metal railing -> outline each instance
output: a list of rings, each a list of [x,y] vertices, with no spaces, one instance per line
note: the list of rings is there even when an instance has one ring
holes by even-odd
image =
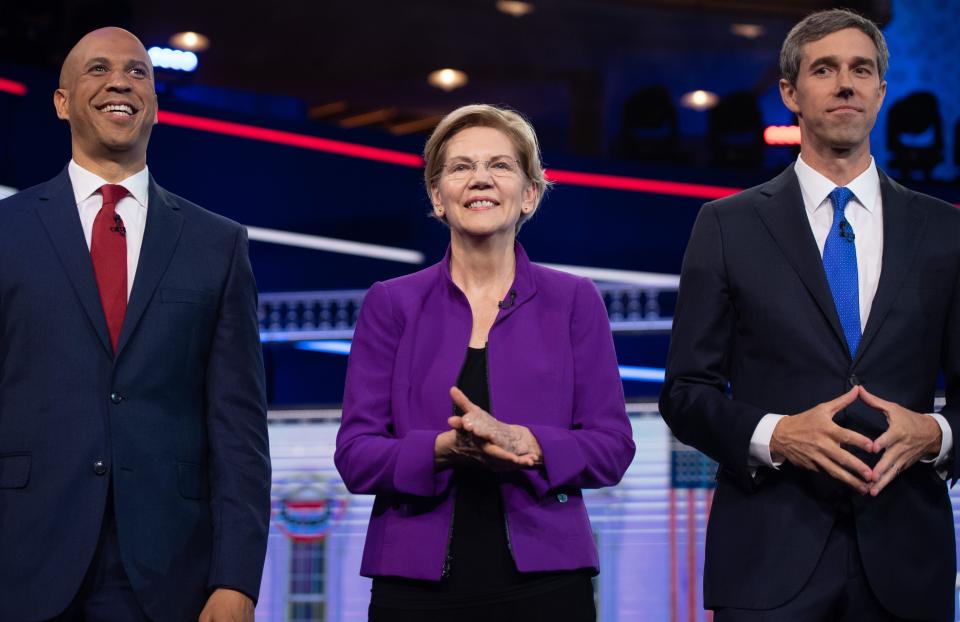
[[[313,340],[348,339],[352,337],[366,289],[264,293],[260,295],[258,314],[261,338],[264,343],[291,342]],[[611,283],[597,283],[598,288],[606,305],[612,330],[616,333],[625,334],[663,333],[669,331],[672,323],[672,316],[668,314],[675,304],[676,288],[669,286],[647,286]]]

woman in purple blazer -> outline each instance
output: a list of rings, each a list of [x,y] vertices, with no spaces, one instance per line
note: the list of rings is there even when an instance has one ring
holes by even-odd
[[[598,558],[580,489],[617,484],[635,452],[605,306],[590,280],[533,265],[515,238],[522,224],[533,215],[547,187],[536,137],[530,123],[513,111],[475,104],[455,110],[438,125],[425,146],[425,180],[435,217],[448,224],[452,240],[442,261],[420,272],[373,285],[364,301],[350,356],[335,462],[350,492],[376,494],[360,572],[374,578],[369,620],[595,620],[591,579],[598,571]]]

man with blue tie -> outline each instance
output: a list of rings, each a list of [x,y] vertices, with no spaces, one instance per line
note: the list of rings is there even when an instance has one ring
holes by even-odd
[[[119,28],[102,28],[83,37],[66,57],[54,99],[57,116],[70,124],[72,160],[56,178],[0,201],[0,621],[252,621],[265,555],[270,498],[270,470],[263,371],[256,314],[256,295],[244,228],[159,188],[146,169],[146,149],[158,113],[151,61],[137,37]]]
[[[798,116],[802,146],[796,162],[772,181],[702,207],[684,258],[666,378],[659,405],[665,420],[680,440],[699,449],[720,463],[706,542],[704,601],[718,622],[765,621],[953,620],[956,559],[953,517],[946,482],[960,476],[953,449],[960,413],[960,212],[945,202],[906,189],[878,170],[870,153],[869,134],[884,99],[888,51],[882,34],[873,22],[844,9],[812,13],[792,29],[782,46],[780,91],[785,105]],[[938,372],[945,378],[946,404],[937,414],[933,409]]]

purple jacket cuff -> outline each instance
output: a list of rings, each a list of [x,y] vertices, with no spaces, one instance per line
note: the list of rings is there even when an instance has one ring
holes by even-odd
[[[397,491],[401,493],[427,497],[439,495],[449,486],[451,473],[449,469],[437,472],[434,465],[435,442],[438,432],[431,430],[412,430],[401,440],[394,475],[394,485]]]
[[[549,490],[562,486],[574,480],[587,466],[584,454],[580,446],[575,439],[571,430],[545,425],[529,425],[528,427],[540,445],[542,451],[544,466],[542,470],[525,472],[538,495],[545,496]]]

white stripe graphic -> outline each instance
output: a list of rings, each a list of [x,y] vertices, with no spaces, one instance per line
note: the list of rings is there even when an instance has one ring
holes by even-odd
[[[247,226],[247,230],[251,240],[304,248],[399,262],[411,264],[422,264],[425,260],[423,253],[417,251],[338,239],[271,229]]]
[[[248,226],[249,239],[257,241],[393,261],[417,265],[425,263],[425,255],[418,251],[306,234]],[[679,283],[679,275],[558,264],[542,263],[543,266],[581,276],[597,281],[628,284],[646,287],[670,290],[676,289]]]

